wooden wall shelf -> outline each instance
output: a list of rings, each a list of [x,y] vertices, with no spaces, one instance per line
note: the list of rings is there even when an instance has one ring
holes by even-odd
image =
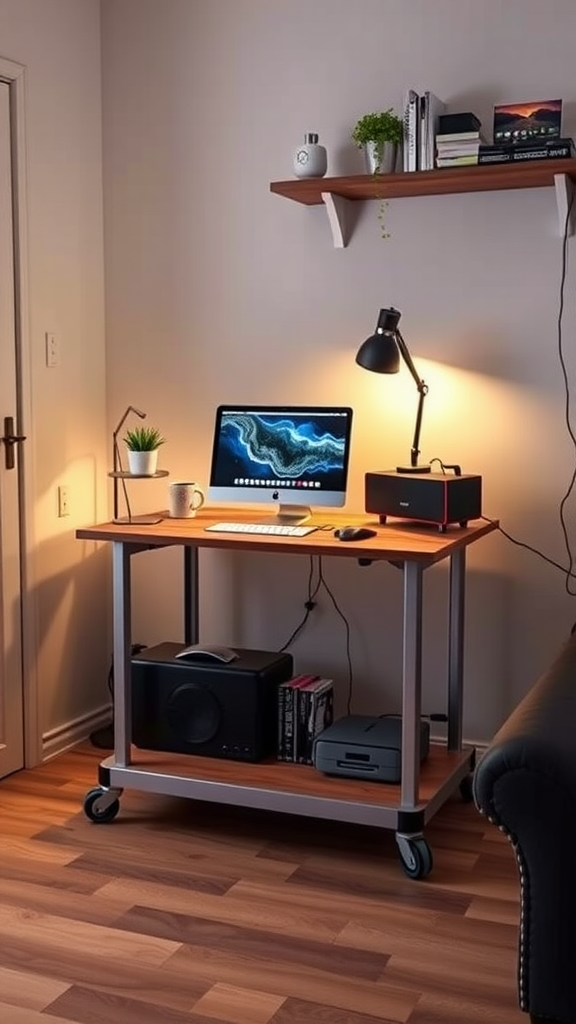
[[[305,205],[324,204],[327,210],[336,247],[343,247],[347,244],[346,229],[346,212],[348,203],[352,201],[475,192],[548,187],[555,187],[561,234],[564,234],[567,213],[573,186],[576,181],[576,158],[536,161],[525,163],[487,165],[385,175],[360,175],[341,177],[298,179],[270,183],[270,191]]]

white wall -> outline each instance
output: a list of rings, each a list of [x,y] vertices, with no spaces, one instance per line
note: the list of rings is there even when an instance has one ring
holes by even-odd
[[[292,177],[292,152],[306,131],[318,131],[329,152],[329,174],[362,172],[361,156],[348,139],[359,114],[392,105],[399,111],[405,88],[431,89],[455,110],[473,109],[489,128],[494,102],[564,97],[566,133],[575,134],[574,49],[576,10],[571,0],[483,0],[409,0],[128,0],[102,0],[106,310],[109,430],[129,402],[141,406],[170,439],[162,455],[173,477],[190,476],[206,483],[214,408],[221,401],[323,402],[352,403],[357,411],[348,511],[362,511],[364,470],[391,467],[408,456],[417,398],[409,376],[382,380],[355,367],[355,349],[373,331],[379,307],[393,304],[403,311],[402,328],[429,388],[422,441],[424,459],[439,456],[484,476],[485,513],[500,518],[507,532],[567,563],[557,509],[574,469],[574,447],[567,437],[556,333],[562,250],[551,189],[395,200],[386,211],[391,239],[381,240],[375,203],[360,204],[351,245],[343,251],[333,250],[325,214],[269,194],[269,181]],[[546,663],[576,617],[562,573],[496,534],[478,544],[469,554],[465,735],[486,740]],[[309,565],[305,559],[204,555],[202,638],[274,649],[286,639],[302,614]],[[325,574],[351,624],[356,711],[398,709],[400,664],[400,575],[392,566],[364,567],[327,560]],[[162,552],[139,559],[135,639],[149,643],[181,636],[179,562],[175,552]],[[324,597],[308,629],[294,649],[299,667],[335,674],[342,702],[347,677],[344,628]],[[427,572],[425,635],[425,711],[444,709],[445,569]],[[570,379],[574,379],[573,269],[569,266],[564,331]],[[164,482],[133,486],[137,511],[166,505]],[[574,538],[573,506],[569,503],[570,541]]]
[[[43,734],[59,728],[107,702],[106,680],[109,660],[107,555],[74,539],[75,527],[106,517],[107,510],[102,188],[100,17],[98,0],[0,0],[0,45],[2,56],[26,66],[28,258],[30,308],[28,366],[33,414],[25,429],[28,436],[26,456],[34,465],[34,485],[26,500],[33,503],[32,576],[37,601],[39,654],[37,662],[40,728]],[[60,348],[60,366],[45,368],[44,332],[56,332]],[[57,518],[57,485],[68,485],[71,515],[65,519]]]

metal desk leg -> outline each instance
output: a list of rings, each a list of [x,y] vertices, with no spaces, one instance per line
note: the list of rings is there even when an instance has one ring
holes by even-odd
[[[198,587],[198,548],[187,545],[183,548],[184,566],[184,637],[186,646],[199,642],[199,610]]]
[[[116,765],[124,767],[130,765],[131,713],[131,590],[130,549],[128,545],[121,542],[113,542],[113,640],[114,662],[114,749]]]
[[[464,632],[465,602],[465,549],[463,548],[454,553],[450,558],[449,623],[448,704],[448,730],[447,745],[449,751],[462,751],[462,745]]]
[[[413,810],[417,805],[420,771],[421,670],[422,640],[422,585],[423,569],[420,563],[408,560],[404,565],[403,650],[402,709],[401,806],[401,810]]]

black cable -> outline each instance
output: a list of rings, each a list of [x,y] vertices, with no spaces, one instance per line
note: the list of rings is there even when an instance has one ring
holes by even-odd
[[[576,578],[576,573],[571,570],[567,570],[564,566],[545,554],[537,548],[525,542],[519,540],[506,531],[499,523],[496,523],[497,530],[508,540],[515,545],[528,550],[535,554],[554,567],[560,570],[564,574],[568,576],[572,576]],[[479,518],[490,523],[495,523],[496,521],[482,514]]]
[[[563,238],[562,253],[562,263],[558,317],[557,322],[557,343],[558,355],[562,373],[565,391],[565,421],[568,433],[576,453],[576,437],[571,423],[570,402],[570,388],[563,350],[562,324],[564,311],[564,294],[567,274],[568,252],[568,238],[572,207],[574,202],[574,189],[572,189],[566,215]],[[559,505],[559,517],[568,559],[568,567],[565,571],[565,589],[569,596],[576,596],[576,591],[570,588],[570,581],[574,574],[574,556],[571,548],[564,510],[576,483],[576,464],[575,466],[567,490]]]
[[[315,566],[314,556],[310,556],[310,566],[308,582],[308,597],[305,604],[306,611],[301,621],[284,644],[279,650],[281,654],[293,643],[306,624],[311,612],[315,606],[315,599],[321,588],[325,589],[337,613],[344,622],[346,631],[346,654],[348,666],[348,682],[347,713],[350,714],[353,688],[353,670],[350,646],[350,627],[348,621],[338,605],[335,597],[325,579],[322,566],[322,557],[317,555],[317,570]],[[314,587],[313,581],[315,569],[318,573],[318,579]]]
[[[315,569],[313,556],[309,556],[309,568],[308,585],[307,589],[308,595],[305,605],[306,610],[305,614],[288,639],[279,649],[279,653],[285,652],[295,640],[307,623],[310,615],[315,606],[315,598],[321,585],[320,578],[313,588],[314,569]]]
[[[100,749],[114,749],[114,730],[113,707],[112,709],[112,719],[110,723],[92,732],[89,737],[92,745]],[[114,699],[114,663],[112,657],[107,678],[107,684],[112,700]],[[146,645],[136,643],[131,646],[131,656],[133,657],[146,648]]]
[[[319,579],[331,600],[334,607],[337,613],[344,623],[346,632],[346,654],[348,666],[348,684],[347,707],[347,714],[350,716],[353,687],[353,670],[350,647],[350,626],[346,617],[340,608],[333,593],[324,578],[322,566],[322,558],[320,555],[318,559],[319,565]]]

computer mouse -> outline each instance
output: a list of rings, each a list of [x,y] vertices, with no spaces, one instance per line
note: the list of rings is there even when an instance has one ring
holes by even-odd
[[[368,539],[377,535],[377,531],[366,527],[352,526],[348,526],[335,530],[334,536],[343,541],[358,541]]]

